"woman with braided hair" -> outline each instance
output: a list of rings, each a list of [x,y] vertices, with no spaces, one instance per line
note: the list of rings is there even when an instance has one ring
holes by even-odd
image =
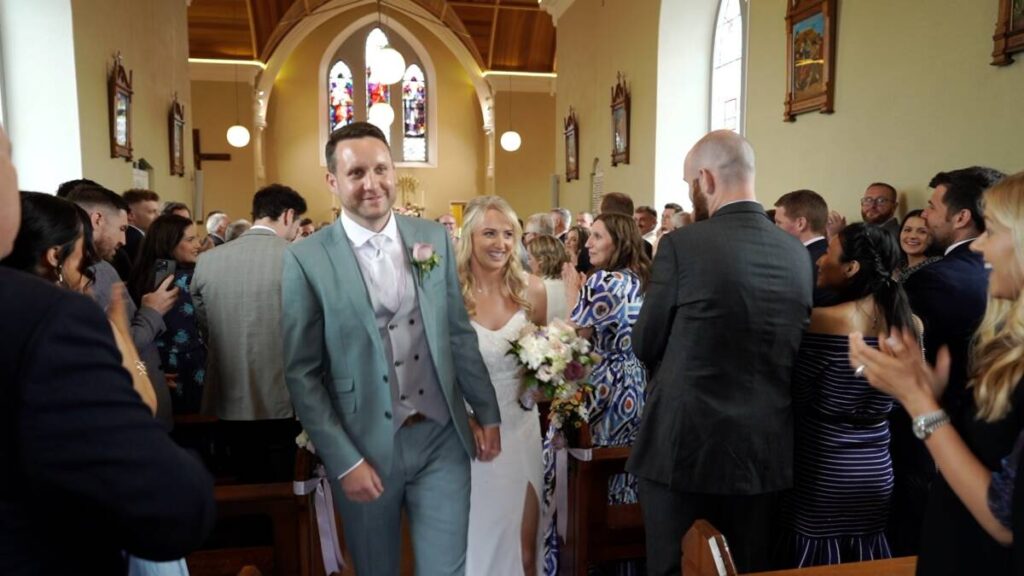
[[[892,398],[872,388],[863,376],[848,363],[848,333],[878,334],[891,328],[912,329],[915,323],[903,288],[891,278],[900,254],[893,238],[881,228],[856,224],[848,226],[830,240],[827,253],[818,260],[818,287],[830,289],[841,297],[838,305],[813,309],[810,324],[803,338],[794,373],[794,403],[796,407],[794,470],[794,488],[784,501],[784,516],[787,526],[782,562],[800,567],[887,558],[892,556],[885,533],[894,475],[889,450],[890,433],[887,417],[893,405]]]

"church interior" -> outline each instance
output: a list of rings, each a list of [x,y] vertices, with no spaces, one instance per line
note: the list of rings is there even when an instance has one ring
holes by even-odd
[[[899,213],[926,206],[932,174],[979,164],[1014,174],[1022,168],[1021,135],[1024,131],[1024,28],[999,45],[1001,11],[1011,0],[378,0],[5,0],[0,3],[0,120],[10,137],[21,189],[52,194],[62,182],[86,177],[118,192],[133,188],[154,189],[164,201],[185,203],[199,224],[213,210],[248,219],[254,192],[271,183],[287,184],[303,195],[314,223],[335,221],[341,206],[325,184],[324,146],[334,127],[366,119],[386,132],[396,164],[398,210],[432,220],[449,213],[460,220],[465,203],[481,195],[501,195],[521,218],[557,207],[596,213],[602,193],[626,192],[638,206],[692,205],[682,166],[688,150],[711,129],[731,129],[745,136],[756,153],[756,194],[765,209],[790,190],[812,189],[851,221],[858,220],[862,192],[871,182],[890,182],[899,192]],[[251,573],[324,574],[313,501],[303,499],[298,517],[290,483],[283,490],[218,490],[220,510],[265,513],[276,522],[293,522],[287,533],[293,543],[268,542],[261,553],[237,547],[235,557],[225,561],[211,555],[189,563],[193,574],[239,574],[238,565],[262,567]],[[801,50],[793,9],[807,5],[824,6],[824,43]],[[637,523],[635,511],[601,518],[600,523]],[[914,566],[903,561],[888,565],[892,574],[911,574]],[[868,574],[836,569],[798,574]],[[589,473],[605,479],[612,473],[597,466]],[[625,531],[622,549],[638,550]]]

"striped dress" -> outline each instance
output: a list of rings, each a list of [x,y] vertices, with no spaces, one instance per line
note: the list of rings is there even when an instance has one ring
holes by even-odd
[[[802,567],[887,558],[891,557],[885,531],[893,484],[893,470],[889,450],[890,434],[887,416],[892,407],[892,398],[872,388],[865,379],[855,377],[848,361],[848,336],[809,333],[804,336],[794,372],[794,400],[797,410],[794,469],[794,488],[784,500],[784,511],[789,530],[786,552],[793,566]],[[877,339],[865,338],[869,345],[877,347]]]

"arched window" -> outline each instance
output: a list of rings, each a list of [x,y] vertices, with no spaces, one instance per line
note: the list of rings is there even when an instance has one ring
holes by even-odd
[[[404,131],[403,153],[406,161],[426,161],[426,108],[427,102],[425,77],[419,66],[413,64],[408,67],[404,75],[402,85],[402,92]]]
[[[380,128],[391,145],[393,157],[396,163],[419,167],[436,166],[437,144],[433,139],[432,124],[437,122],[435,106],[437,98],[431,60],[421,44],[399,25],[381,26],[374,17],[370,22],[357,22],[338,36],[325,51],[320,70],[326,77],[327,92],[321,92],[321,106],[326,107],[327,121],[321,125],[321,137],[325,140],[334,129],[358,121],[368,121]],[[390,85],[379,82],[371,63],[377,61],[375,52],[386,46],[398,51],[404,59],[406,68],[400,81]]]
[[[390,89],[388,85],[377,81],[369,63],[374,52],[388,46],[388,38],[380,28],[373,28],[367,36],[365,46],[364,57],[366,84],[366,101],[367,111],[373,104],[382,103],[386,104],[390,102]],[[389,142],[391,141],[390,127],[387,123],[375,122],[376,118],[367,118],[370,122],[376,124],[385,134]]]
[[[743,0],[720,0],[713,47],[711,85],[710,130],[729,129],[742,134],[743,128],[743,60],[745,49],[745,41],[743,11]]]
[[[344,61],[338,60],[330,69],[328,81],[328,112],[329,132],[337,128],[352,123],[354,119],[354,85],[351,71]]]

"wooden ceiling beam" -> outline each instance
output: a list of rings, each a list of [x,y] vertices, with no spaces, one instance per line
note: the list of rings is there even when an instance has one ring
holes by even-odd
[[[445,5],[456,7],[470,7],[477,8],[494,6],[504,10],[519,10],[536,12],[541,10],[540,6],[522,5],[494,4],[488,4],[476,2],[471,2],[455,0],[449,0]]]
[[[490,70],[493,65],[494,53],[494,49],[499,8],[496,3],[494,6],[491,23],[491,29],[488,53],[488,62],[487,66]]]
[[[255,22],[253,12],[252,0],[244,0],[246,7],[248,27],[249,27],[252,49],[252,53],[255,55],[261,54],[257,43]]]

